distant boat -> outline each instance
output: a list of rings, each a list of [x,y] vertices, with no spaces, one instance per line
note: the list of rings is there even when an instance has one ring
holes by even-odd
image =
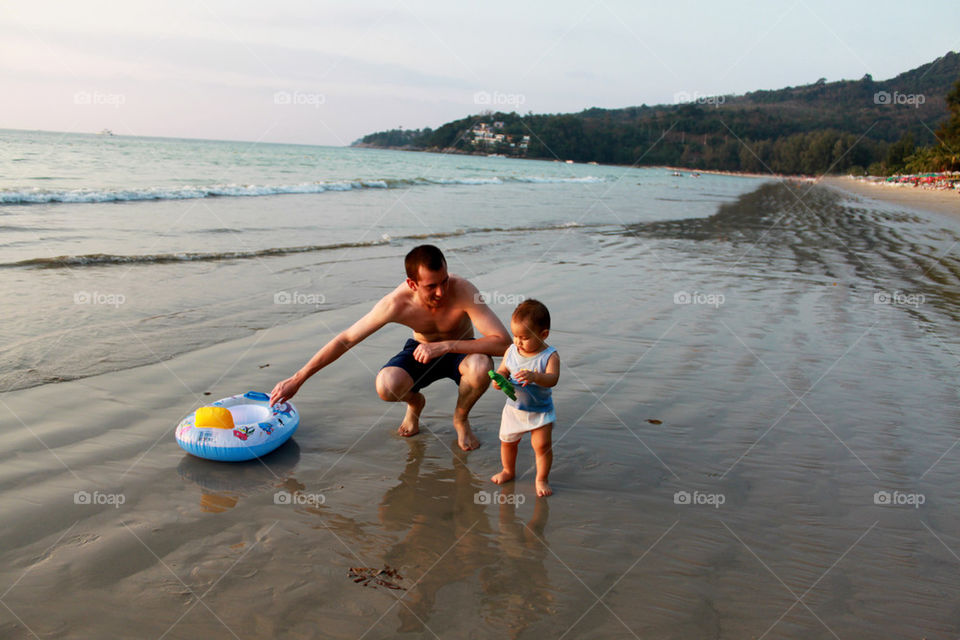
[[[566,160],[565,163],[568,164],[574,164],[574,161],[572,160]]]
[[[683,177],[683,173],[682,173],[678,171],[673,171],[671,174],[672,176],[677,177]]]
[[[112,136],[116,135],[109,129],[105,128],[99,132],[99,135]]]

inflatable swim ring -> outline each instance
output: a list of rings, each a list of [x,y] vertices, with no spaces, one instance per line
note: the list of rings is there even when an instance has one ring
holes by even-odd
[[[292,403],[284,402],[269,406],[269,395],[256,391],[217,400],[210,406],[200,408],[179,423],[176,430],[176,442],[188,453],[206,459],[222,461],[242,461],[261,457],[279,447],[291,437],[299,425],[299,415]]]

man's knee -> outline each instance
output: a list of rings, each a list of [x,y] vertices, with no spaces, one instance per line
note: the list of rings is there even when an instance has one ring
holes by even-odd
[[[465,378],[473,384],[489,384],[489,378],[487,372],[493,368],[493,361],[491,357],[485,354],[469,354],[462,361],[459,368],[461,376]]]
[[[410,375],[400,367],[386,367],[381,369],[376,378],[376,388],[378,395],[383,401],[394,402],[402,400],[407,394],[413,386],[413,381]]]

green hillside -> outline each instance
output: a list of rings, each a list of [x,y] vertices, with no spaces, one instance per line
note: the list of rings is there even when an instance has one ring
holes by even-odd
[[[593,108],[574,114],[527,114],[486,112],[450,122],[434,130],[394,130],[369,134],[354,144],[368,146],[514,155],[524,157],[645,166],[670,165],[704,169],[805,174],[858,172],[885,173],[902,169],[917,146],[936,145],[934,133],[948,115],[946,97],[960,77],[960,54],[951,52],[938,59],[885,81],[876,81],[868,75],[858,80],[818,81],[807,85],[724,96],[677,95],[679,104],[606,109]]]

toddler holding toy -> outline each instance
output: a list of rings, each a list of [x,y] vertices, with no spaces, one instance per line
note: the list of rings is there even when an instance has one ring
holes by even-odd
[[[545,343],[550,327],[550,316],[546,306],[537,300],[527,299],[516,307],[511,318],[512,344],[505,353],[497,373],[508,376],[515,386],[516,401],[508,398],[502,412],[500,431],[502,470],[490,478],[494,483],[502,484],[514,479],[516,472],[516,458],[522,433],[531,432],[531,444],[536,456],[536,490],[539,497],[553,494],[547,480],[552,463],[552,427],[556,419],[551,388],[558,383],[560,365],[557,350]],[[496,389],[501,387],[494,381]]]

